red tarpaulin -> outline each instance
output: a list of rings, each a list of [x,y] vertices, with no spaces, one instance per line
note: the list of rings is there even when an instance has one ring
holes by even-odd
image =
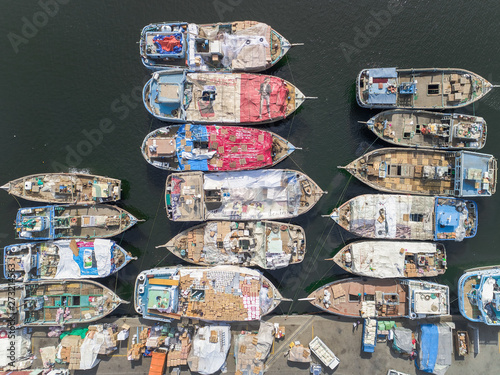
[[[161,47],[163,51],[167,51],[170,52],[174,50],[174,47],[182,47],[182,45],[180,41],[174,36],[166,36],[162,38],[164,39],[159,39],[159,38],[153,41],[161,46]]]
[[[215,126],[207,126],[207,129],[209,137],[210,147],[218,151],[218,160],[222,162],[222,167],[220,164],[216,165],[208,164],[209,170],[237,170],[263,167],[272,165],[272,134],[251,128],[227,127],[222,129]]]
[[[244,123],[264,121],[270,119],[275,119],[284,117],[286,112],[288,90],[285,83],[282,79],[276,77],[247,74],[241,74],[240,109],[240,122]]]

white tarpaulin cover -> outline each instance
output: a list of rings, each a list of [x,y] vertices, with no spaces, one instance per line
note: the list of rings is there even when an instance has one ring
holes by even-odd
[[[350,231],[362,237],[375,238],[389,238],[423,240],[434,239],[434,216],[435,198],[431,197],[400,195],[367,194],[359,196],[350,201]],[[418,215],[418,219],[414,218]]]
[[[81,359],[80,360],[80,369],[83,370],[91,369],[98,364],[100,360],[97,359],[97,356],[102,345],[104,341],[103,335],[95,334],[93,338],[90,338],[88,334],[83,341],[80,348]]]
[[[364,241],[351,244],[352,266],[353,272],[372,277],[382,278],[401,277],[405,277],[404,269],[405,265],[405,257],[407,253],[436,253],[436,245],[432,243],[416,242]]]
[[[218,326],[207,326],[199,328],[192,341],[192,348],[188,358],[188,364],[192,372],[196,372],[205,375],[212,374],[218,371],[223,365],[225,363],[231,342],[231,336],[230,327],[225,325]],[[215,331],[218,337],[218,342],[210,342],[210,337]]]
[[[274,333],[274,325],[271,323],[261,321],[259,330],[257,336],[257,345],[254,340],[255,335],[250,332],[246,332],[238,335],[235,341],[234,353],[236,362],[236,370],[240,372],[243,375],[262,375],[265,370],[265,361],[269,353],[274,340],[273,331]],[[243,351],[239,349],[243,346],[245,346],[245,350]]]
[[[56,274],[53,278],[58,279],[78,278],[82,277],[82,272],[81,272],[83,265],[79,265],[75,260],[73,252],[70,248],[70,240],[56,241],[59,248],[59,262]],[[87,274],[83,277],[104,277],[108,275],[111,269],[111,249],[113,242],[106,239],[95,239],[93,253],[96,261],[97,269],[96,275],[91,275]]]
[[[484,282],[481,294],[481,298],[483,303],[483,305],[485,305],[489,303],[493,300],[494,294],[494,286],[496,285],[496,281],[494,278],[490,277]]]
[[[204,191],[211,190],[222,191],[221,207],[208,213],[207,219],[226,219],[233,216],[245,220],[265,218],[278,218],[296,216],[299,208],[301,193],[300,183],[295,171],[277,170],[252,171],[204,174]]]

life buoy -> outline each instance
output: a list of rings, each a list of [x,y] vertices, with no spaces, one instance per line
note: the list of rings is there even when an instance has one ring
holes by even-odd
[[[8,337],[8,333],[7,330],[3,329],[1,330],[0,331],[0,339],[4,339]]]
[[[72,223],[77,223],[77,218],[76,217],[72,217],[71,220]]]
[[[144,274],[140,274],[138,277],[138,280],[142,282],[145,280],[145,276]]]
[[[430,300],[430,295],[425,295],[425,299],[426,301]]]
[[[410,319],[415,319],[417,317],[416,313],[412,312],[411,314],[410,312]]]
[[[142,307],[141,306],[137,306],[136,309],[136,310],[140,315],[142,312]]]

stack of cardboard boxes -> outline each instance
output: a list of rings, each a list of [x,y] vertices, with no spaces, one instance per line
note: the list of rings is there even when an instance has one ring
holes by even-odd
[[[167,355],[167,367],[175,367],[183,365],[187,365],[187,360],[189,353],[191,349],[191,341],[188,336],[186,331],[184,331],[180,338],[180,343],[181,341],[180,348],[177,344],[174,350],[170,350]],[[179,348],[181,350],[175,350]]]
[[[221,292],[217,292],[211,287],[212,283],[205,273],[197,284],[206,288],[205,291],[204,299],[199,301],[191,301],[189,296],[180,298],[181,302],[187,303],[187,309],[185,314],[190,317],[201,317],[206,320],[223,321],[238,321],[245,320],[248,314],[243,302],[242,295],[236,295],[234,289],[231,293]],[[195,280],[189,276],[183,276],[180,280],[180,284],[181,290],[189,290],[192,286]],[[258,292],[254,295],[258,296]]]
[[[133,344],[128,351],[127,356],[129,361],[130,360],[138,360],[142,357],[141,356],[145,351],[146,346],[146,342],[148,338],[150,329],[147,327],[140,332],[138,339],[138,342]]]

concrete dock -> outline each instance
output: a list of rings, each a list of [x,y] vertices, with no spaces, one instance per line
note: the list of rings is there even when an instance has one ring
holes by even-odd
[[[374,353],[363,353],[361,347],[363,324],[356,328],[352,325],[355,320],[343,319],[332,315],[312,314],[310,315],[275,316],[268,317],[267,321],[285,326],[286,334],[284,338],[275,341],[266,362],[267,374],[271,375],[284,374],[309,374],[309,364],[292,363],[287,361],[284,355],[287,351],[291,342],[299,341],[306,347],[314,336],[319,336],[330,348],[340,360],[340,364],[334,371],[323,366],[323,374],[349,375],[354,374],[386,374],[389,369],[395,369],[410,374],[424,374],[416,369],[414,361],[403,357],[389,348],[393,341],[378,343]],[[471,353],[463,358],[453,354],[453,362],[447,373],[455,375],[497,373],[500,366],[499,328],[482,325],[469,325],[470,332],[472,327],[479,327],[479,354],[473,354],[474,340],[471,334]],[[113,375],[118,374],[149,374],[150,358],[143,357],[138,361],[127,361],[127,352],[132,337],[139,327],[153,326],[155,322],[134,318],[111,318],[99,321],[99,323],[115,323],[119,326],[127,324],[131,327],[129,339],[121,342],[117,350],[111,356],[99,356],[101,362],[94,369],[85,371],[85,374]],[[32,342],[33,352],[37,357],[31,368],[41,368],[42,364],[39,353],[39,348],[58,344],[58,338],[47,338],[47,330],[33,330]],[[454,322],[458,330],[467,329],[469,322],[460,316],[452,316],[441,321]],[[232,324],[232,332],[244,330],[258,330],[259,322]],[[232,347],[227,358],[227,374],[234,374],[235,364]],[[397,325],[416,330],[419,321],[398,320]],[[186,366],[181,366],[181,373],[188,374],[191,370]],[[167,367],[166,374],[170,373],[172,369]],[[440,320],[428,320],[432,323]]]

